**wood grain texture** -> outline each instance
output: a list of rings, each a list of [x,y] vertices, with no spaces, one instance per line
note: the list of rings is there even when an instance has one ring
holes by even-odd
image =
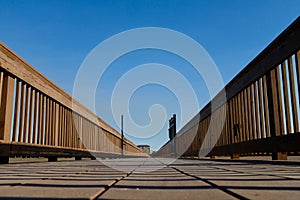
[[[12,116],[13,101],[14,95],[13,90],[14,92],[14,79],[9,76],[3,76],[2,92],[0,110],[0,140],[9,141],[10,141],[11,128]]]

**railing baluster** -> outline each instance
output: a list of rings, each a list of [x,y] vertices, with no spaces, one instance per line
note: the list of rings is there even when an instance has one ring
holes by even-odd
[[[255,120],[256,124],[255,122],[256,132],[255,132],[256,134],[256,139],[260,139],[261,137],[260,121],[259,116],[260,116],[259,113],[259,109],[258,92],[258,81],[255,81],[253,88],[254,86],[254,95],[255,111]]]
[[[4,72],[0,71],[0,105],[1,107],[2,94],[3,86]]]
[[[16,93],[14,109],[14,113],[13,130],[13,134],[12,141],[14,141],[14,142],[18,140],[17,138],[18,136],[18,129],[19,131],[18,127],[20,122],[19,118],[20,106],[21,99],[20,94],[21,91],[19,90],[23,90],[21,88],[21,83],[18,79],[16,83],[17,84],[16,87]]]
[[[270,122],[269,115],[270,117],[269,102],[269,98],[272,98],[272,94],[270,93],[271,94],[267,93],[271,90],[271,84],[269,84],[269,90],[267,87],[267,77],[265,74],[263,77],[263,83],[262,87],[263,85],[264,101],[264,111],[265,119],[266,135],[267,137],[271,137],[271,133],[270,128],[271,127]],[[269,74],[268,76],[270,76]],[[273,110],[272,111],[273,113]]]
[[[23,141],[25,143],[27,143],[28,136],[29,132],[28,133],[29,129],[28,131],[29,123],[29,116],[28,118],[29,113],[30,97],[30,88],[27,84],[26,92],[25,103],[25,111],[24,126]]]
[[[296,93],[294,77],[294,71],[293,66],[292,57],[289,57],[288,60],[288,69],[289,77],[290,89],[291,101],[292,101],[291,105],[292,109],[293,127],[293,131],[295,132],[299,132],[298,117],[298,113],[296,99]]]
[[[32,141],[32,134],[33,126],[32,122],[33,110],[34,92],[34,91],[31,87],[30,93],[30,97],[29,112],[29,123],[28,127],[29,125],[28,138],[28,143],[32,143],[30,144],[34,143]]]
[[[287,134],[291,133],[292,132],[291,127],[290,110],[290,101],[288,87],[288,79],[286,69],[286,63],[284,62],[283,61],[281,65],[282,67],[282,73],[283,85],[284,95],[285,111],[286,115],[286,120]]]
[[[265,118],[264,107],[265,107],[263,99],[263,80],[264,79],[260,78],[258,84],[258,88],[259,102],[260,108],[259,106],[260,112],[260,120],[261,136],[262,138],[266,138],[267,133],[266,135],[265,124]]]
[[[37,130],[38,124],[38,117],[39,109],[38,111],[39,105],[38,107],[39,103],[38,101],[39,97],[38,94],[36,90],[33,91],[35,91],[34,94],[34,108],[33,115],[34,113],[33,124],[33,142],[34,144],[38,144],[38,139],[39,141],[38,136]]]
[[[22,142],[24,137],[24,123],[25,111],[26,95],[26,85],[22,82],[21,99],[20,117],[19,129],[18,142]]]
[[[278,66],[276,67],[276,71],[275,75],[276,73],[277,87],[277,100],[279,107],[279,113],[278,117],[279,115],[280,129],[280,133],[278,134],[283,135],[285,131],[284,124],[284,116],[282,100],[281,83],[280,70],[280,66]]]

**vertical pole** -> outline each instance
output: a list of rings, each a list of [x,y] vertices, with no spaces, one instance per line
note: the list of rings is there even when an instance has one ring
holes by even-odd
[[[123,115],[121,115],[121,152],[122,158],[124,155],[124,140],[123,125]]]
[[[12,113],[14,94],[14,79],[11,77],[7,75],[4,76],[3,84],[1,101],[0,110],[0,140],[9,141],[10,141],[11,128],[12,118]]]
[[[173,127],[174,141],[174,157],[176,158],[177,155],[176,150],[177,152],[176,148],[177,144],[176,143],[176,114],[173,114],[174,126],[173,124],[174,129]]]
[[[3,82],[3,86],[0,90],[2,90],[2,94],[0,97],[0,126],[0,141],[2,140],[7,142],[10,141],[11,128],[12,118],[12,113],[14,94],[14,79],[8,75],[4,75]],[[5,164],[9,163],[9,150],[8,145],[4,145],[6,146],[0,151],[0,164]]]

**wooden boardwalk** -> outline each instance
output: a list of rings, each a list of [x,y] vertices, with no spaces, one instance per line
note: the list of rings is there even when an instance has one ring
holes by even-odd
[[[244,199],[299,199],[300,191],[300,165],[296,162],[281,162],[268,161],[260,162],[256,161],[232,160],[191,160],[183,159],[167,164],[166,160],[158,159],[112,159],[105,160],[105,164],[96,160],[46,162],[42,160],[36,160],[24,162],[17,162],[0,166],[0,198],[9,199],[121,199]],[[114,168],[109,167],[104,164],[112,165]],[[122,169],[125,171],[119,171],[115,169]]]

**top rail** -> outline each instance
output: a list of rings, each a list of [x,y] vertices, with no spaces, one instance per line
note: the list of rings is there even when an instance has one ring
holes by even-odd
[[[240,72],[226,85],[224,89],[226,93],[226,102],[222,101],[222,91],[217,95],[190,121],[180,130],[176,139],[176,144],[182,149],[188,149],[184,155],[198,155],[201,146],[212,145],[205,142],[205,138],[211,134],[217,135],[216,128],[210,128],[208,124],[213,124],[217,128],[222,120],[222,116],[225,112],[226,118],[223,127],[220,127],[221,133],[214,148],[210,154],[221,155],[226,155],[234,153],[253,153],[276,152],[285,152],[300,151],[299,145],[295,145],[292,140],[299,142],[298,138],[299,127],[300,123],[299,118],[300,71],[299,67],[300,53],[300,16],[272,42]],[[164,155],[170,153],[171,145],[170,141],[163,146],[157,155]],[[185,146],[187,135],[192,135],[195,137],[189,146]],[[291,146],[279,143],[283,140],[290,141]],[[212,102],[218,105],[212,109]]]
[[[1,127],[0,134],[0,142],[13,142],[46,146],[76,149],[83,149],[108,153],[121,154],[124,148],[128,155],[147,155],[143,152],[130,141],[125,139],[123,148],[121,134],[84,106],[74,99],[30,65],[0,41],[0,94],[1,106],[0,123]]]

